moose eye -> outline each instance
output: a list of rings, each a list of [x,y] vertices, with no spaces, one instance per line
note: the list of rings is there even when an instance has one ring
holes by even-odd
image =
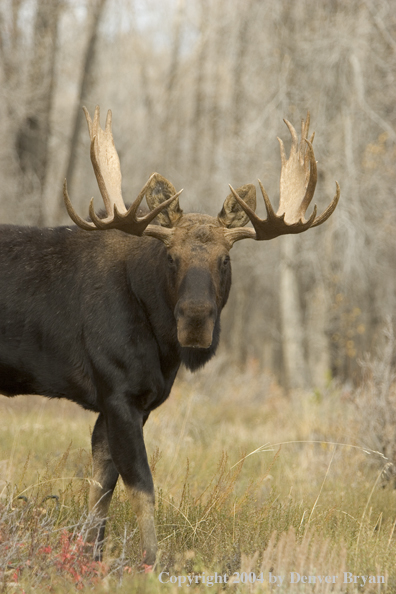
[[[230,261],[230,256],[228,255],[224,257],[223,262],[223,266],[226,267],[229,265]]]
[[[169,265],[173,265],[175,263],[174,260],[170,254],[168,254],[167,259],[168,259],[168,263]]]

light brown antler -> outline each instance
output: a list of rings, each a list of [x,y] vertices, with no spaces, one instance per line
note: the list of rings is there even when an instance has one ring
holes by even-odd
[[[238,228],[225,231],[225,235],[232,243],[245,238],[253,238],[257,240],[269,240],[283,234],[291,234],[300,233],[312,227],[318,226],[327,220],[336,208],[340,195],[340,187],[336,181],[336,194],[331,203],[320,217],[316,217],[317,208],[315,204],[313,212],[309,219],[305,220],[305,214],[314,194],[317,180],[317,171],[316,162],[312,145],[314,133],[308,141],[308,134],[310,118],[308,113],[306,121],[302,120],[301,133],[301,140],[299,144],[296,131],[290,122],[284,120],[290,132],[292,139],[292,144],[289,158],[287,160],[283,143],[279,138],[281,156],[280,197],[279,207],[276,215],[260,180],[259,183],[267,211],[267,220],[260,219],[252,209],[251,210],[230,185],[231,190],[235,198],[248,216],[254,228]]]
[[[122,177],[119,158],[115,147],[111,128],[112,118],[111,110],[108,111],[104,131],[100,126],[100,109],[97,105],[92,122],[87,108],[83,107],[87,122],[91,141],[90,150],[92,164],[108,217],[99,218],[95,212],[92,197],[89,207],[89,212],[92,223],[81,218],[75,211],[68,196],[66,179],[64,183],[64,200],[69,215],[75,224],[85,230],[101,230],[113,228],[121,230],[127,233],[140,236],[146,230],[153,219],[165,208],[179,196],[181,191],[162,203],[145,216],[138,218],[137,212],[141,202],[149,187],[151,187],[159,175],[155,173],[151,176],[131,206],[127,209],[122,197],[121,186]],[[171,229],[155,228],[154,232],[159,239],[163,240],[171,233]]]

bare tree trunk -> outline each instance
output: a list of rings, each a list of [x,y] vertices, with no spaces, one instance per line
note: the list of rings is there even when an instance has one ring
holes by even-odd
[[[12,0],[11,8],[12,16],[10,30],[6,30],[6,25],[4,21],[3,15],[0,11],[0,57],[3,68],[3,73],[6,84],[10,86],[13,86],[15,75],[17,72],[18,46],[19,46],[20,30],[18,24],[19,13],[22,1],[23,0]],[[5,37],[9,37],[9,48],[7,51],[7,45],[5,42]],[[12,108],[12,104],[7,106]]]
[[[284,385],[289,389],[305,389],[309,383],[307,360],[305,350],[305,329],[303,323],[303,315],[298,281],[297,248],[300,239],[294,235],[287,235],[281,238],[280,291],[280,307],[282,342],[283,368]],[[293,102],[292,93],[299,83],[296,71],[296,64],[297,60],[293,54],[293,48],[298,39],[299,34],[298,25],[298,19],[299,7],[287,2],[283,4],[282,19],[284,26],[282,43],[284,46],[281,55],[283,55],[282,62],[279,63],[281,75],[284,79],[284,91],[282,111],[287,114]]]
[[[236,138],[240,137],[242,118],[243,118],[242,109],[244,93],[244,88],[242,79],[245,66],[245,56],[248,46],[247,29],[248,31],[248,10],[246,7],[240,19],[236,43],[236,52],[233,76],[234,80],[233,89],[233,106],[232,110],[233,120],[233,133]]]
[[[211,68],[211,81],[210,113],[208,164],[209,178],[213,177],[216,167],[216,161],[219,145],[220,136],[219,131],[220,109],[220,66],[224,42],[222,18],[220,18],[222,9],[225,8],[219,0],[213,13],[216,24],[214,27],[214,34],[215,38],[212,51],[213,55],[209,57],[209,61]]]
[[[147,61],[138,46],[138,42],[136,42],[135,45],[139,62],[139,69],[141,80],[142,91],[144,99],[144,103],[146,110],[147,115],[146,120],[146,126],[147,136],[151,138],[151,131],[155,125],[155,112],[149,86],[149,78],[147,70]],[[135,36],[136,39],[136,33]]]
[[[207,43],[208,9],[207,0],[200,0],[201,17],[200,30],[200,37],[198,53],[196,64],[195,95],[195,101],[193,127],[193,137],[191,153],[191,166],[194,174],[199,174],[200,170],[203,139],[203,122],[205,97],[204,88],[204,72],[207,54]]]
[[[20,84],[23,74],[19,65],[20,57],[20,38],[21,32],[19,14],[22,0],[12,0],[10,4],[11,18],[8,24],[2,11],[0,11],[0,64],[1,68],[0,77],[1,98],[0,117],[2,124],[2,141],[0,145],[0,156],[1,178],[0,194],[1,222],[16,222],[15,205],[19,199],[19,185],[17,181],[21,173],[19,165],[15,157],[15,141],[19,125],[18,102],[14,100],[16,95],[21,97]],[[17,213],[22,213],[21,208]]]
[[[166,171],[171,163],[176,164],[179,158],[179,145],[177,135],[172,135],[172,130],[175,124],[178,126],[175,115],[176,111],[175,91],[179,69],[180,55],[181,35],[185,6],[185,0],[178,0],[178,2],[173,30],[171,53],[171,58],[167,82],[165,107],[163,125],[163,162]]]
[[[242,123],[244,120],[244,103],[246,96],[244,77],[246,70],[246,54],[248,50],[250,40],[249,37],[249,27],[252,14],[252,0],[247,2],[243,1],[237,5],[237,13],[238,27],[236,39],[236,49],[233,73],[232,121],[233,138],[236,143],[240,140],[242,132]],[[235,173],[234,178],[237,179],[244,173],[244,165],[241,152],[240,150],[234,150],[234,161],[233,168]]]
[[[305,388],[308,384],[307,369],[304,351],[304,330],[300,303],[295,261],[296,243],[297,238],[292,235],[288,235],[282,238],[280,276],[280,303],[284,367],[287,386],[289,389],[300,388]]]
[[[65,177],[69,187],[72,187],[74,177],[77,151],[80,130],[83,119],[82,104],[86,101],[93,83],[93,72],[94,68],[99,24],[107,0],[98,0],[92,15],[89,27],[88,42],[81,76],[79,92],[76,104],[72,136],[70,141],[70,145]],[[61,192],[58,202],[58,207],[56,216],[57,220],[62,220],[64,213],[63,193]]]
[[[48,161],[48,147],[50,135],[50,119],[54,90],[54,75],[57,45],[57,33],[61,4],[60,0],[38,0],[34,31],[33,53],[29,75],[29,103],[26,116],[19,129],[16,141],[16,148],[22,172],[21,195],[28,198],[29,224],[44,224],[44,214],[43,201]]]
[[[307,338],[308,362],[310,374],[310,379],[313,387],[323,389],[329,381],[331,364],[329,339],[327,333],[329,306],[329,300],[323,283],[317,280],[308,297],[307,318]]]

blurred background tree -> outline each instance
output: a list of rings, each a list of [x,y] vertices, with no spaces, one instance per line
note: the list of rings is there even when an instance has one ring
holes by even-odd
[[[0,216],[3,223],[53,225],[69,222],[61,200],[61,185],[67,173],[70,193],[81,213],[86,213],[90,195],[98,195],[89,160],[88,134],[83,130],[82,103],[92,112],[96,104],[114,111],[113,129],[122,164],[124,195],[132,200],[153,171],[159,171],[178,188],[184,187],[183,208],[217,214],[228,191],[228,182],[235,186],[261,179],[273,202],[277,203],[280,163],[277,135],[290,142],[282,118],[288,118],[298,129],[300,120],[310,109],[319,177],[315,200],[322,211],[335,194],[335,179],[341,184],[341,202],[327,224],[300,236],[278,238],[264,245],[246,241],[233,249],[234,290],[223,316],[222,348],[229,362],[272,370],[285,387],[325,386],[330,377],[354,381],[359,376],[357,361],[374,348],[381,335],[385,318],[396,311],[395,249],[396,65],[396,14],[390,1],[286,0],[94,0],[6,0],[0,4],[0,118],[3,126],[0,147]]]

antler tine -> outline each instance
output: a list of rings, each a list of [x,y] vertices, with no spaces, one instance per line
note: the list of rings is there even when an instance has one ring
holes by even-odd
[[[257,215],[253,209],[252,210],[229,183],[229,185],[232,193],[239,204],[248,216],[253,225],[254,226],[260,223],[261,219]],[[267,220],[276,218],[276,216],[269,198],[263,186],[262,181],[258,180],[261,192],[263,196],[267,214]],[[285,217],[282,215],[282,219]]]
[[[108,110],[106,118],[105,129],[107,131],[111,133],[112,133],[112,114],[111,110]]]
[[[268,217],[273,218],[275,217],[275,213],[267,193],[266,192],[261,181],[258,179],[259,186],[263,197],[266,209],[267,215]]]
[[[83,105],[83,109],[85,117],[87,122],[90,137],[91,141],[93,136],[92,131],[92,121],[89,113],[86,107],[84,106]],[[96,110],[98,107],[97,105]]]
[[[310,119],[310,113],[308,110],[306,120],[302,119],[301,122],[301,142],[300,149],[303,153],[305,148],[304,144],[304,140],[307,139],[309,131]]]
[[[99,151],[97,136],[95,134],[91,141],[90,148],[90,152],[91,162],[94,170],[98,185],[105,207],[108,217],[106,218],[111,218],[112,214],[111,202],[101,170],[100,165],[98,161],[97,154]]]
[[[329,218],[334,211],[339,201],[340,195],[340,187],[337,181],[336,182],[336,193],[331,203],[327,208],[322,215],[321,215],[312,223],[311,227],[315,227],[322,224],[323,223]]]
[[[92,129],[92,133],[93,135],[91,139],[92,141],[93,137],[97,135],[99,130],[100,130],[100,107],[97,105],[95,109],[93,122]]]
[[[281,138],[277,137],[278,143],[279,141],[280,149],[281,162],[282,168],[286,163],[286,154],[284,146],[284,144]]]
[[[305,143],[308,148],[307,153],[307,162],[304,158],[304,167],[309,170],[309,174],[308,183],[306,188],[304,197],[301,203],[301,210],[304,215],[313,197],[316,188],[317,180],[317,166],[312,145],[310,141],[304,138]]]
[[[310,113],[308,109],[306,120],[302,119],[301,124],[301,134],[300,149],[301,157],[306,169],[306,175],[308,180],[310,172],[308,166],[310,162],[311,158],[309,150],[305,150],[307,149],[306,141],[308,140],[309,127],[310,123]],[[309,141],[312,145],[315,135],[315,132],[313,132]]]
[[[306,120],[302,119],[302,137],[306,138],[308,134],[309,130],[310,122],[310,112],[308,109]]]
[[[66,208],[69,215],[72,220],[75,224],[83,229],[88,230],[95,230],[95,226],[81,218],[75,211],[70,200],[67,189],[67,182],[65,178],[63,186],[63,195]],[[92,198],[91,201],[92,203]]]
[[[251,222],[255,221],[256,219],[260,220],[259,219],[254,210],[249,207],[246,203],[238,194],[233,187],[229,184],[230,189],[235,198],[239,204],[248,216]]]
[[[292,138],[291,155],[297,152],[298,146],[298,137],[296,131],[294,127],[288,120],[284,119],[284,122],[287,126],[290,132]]]

